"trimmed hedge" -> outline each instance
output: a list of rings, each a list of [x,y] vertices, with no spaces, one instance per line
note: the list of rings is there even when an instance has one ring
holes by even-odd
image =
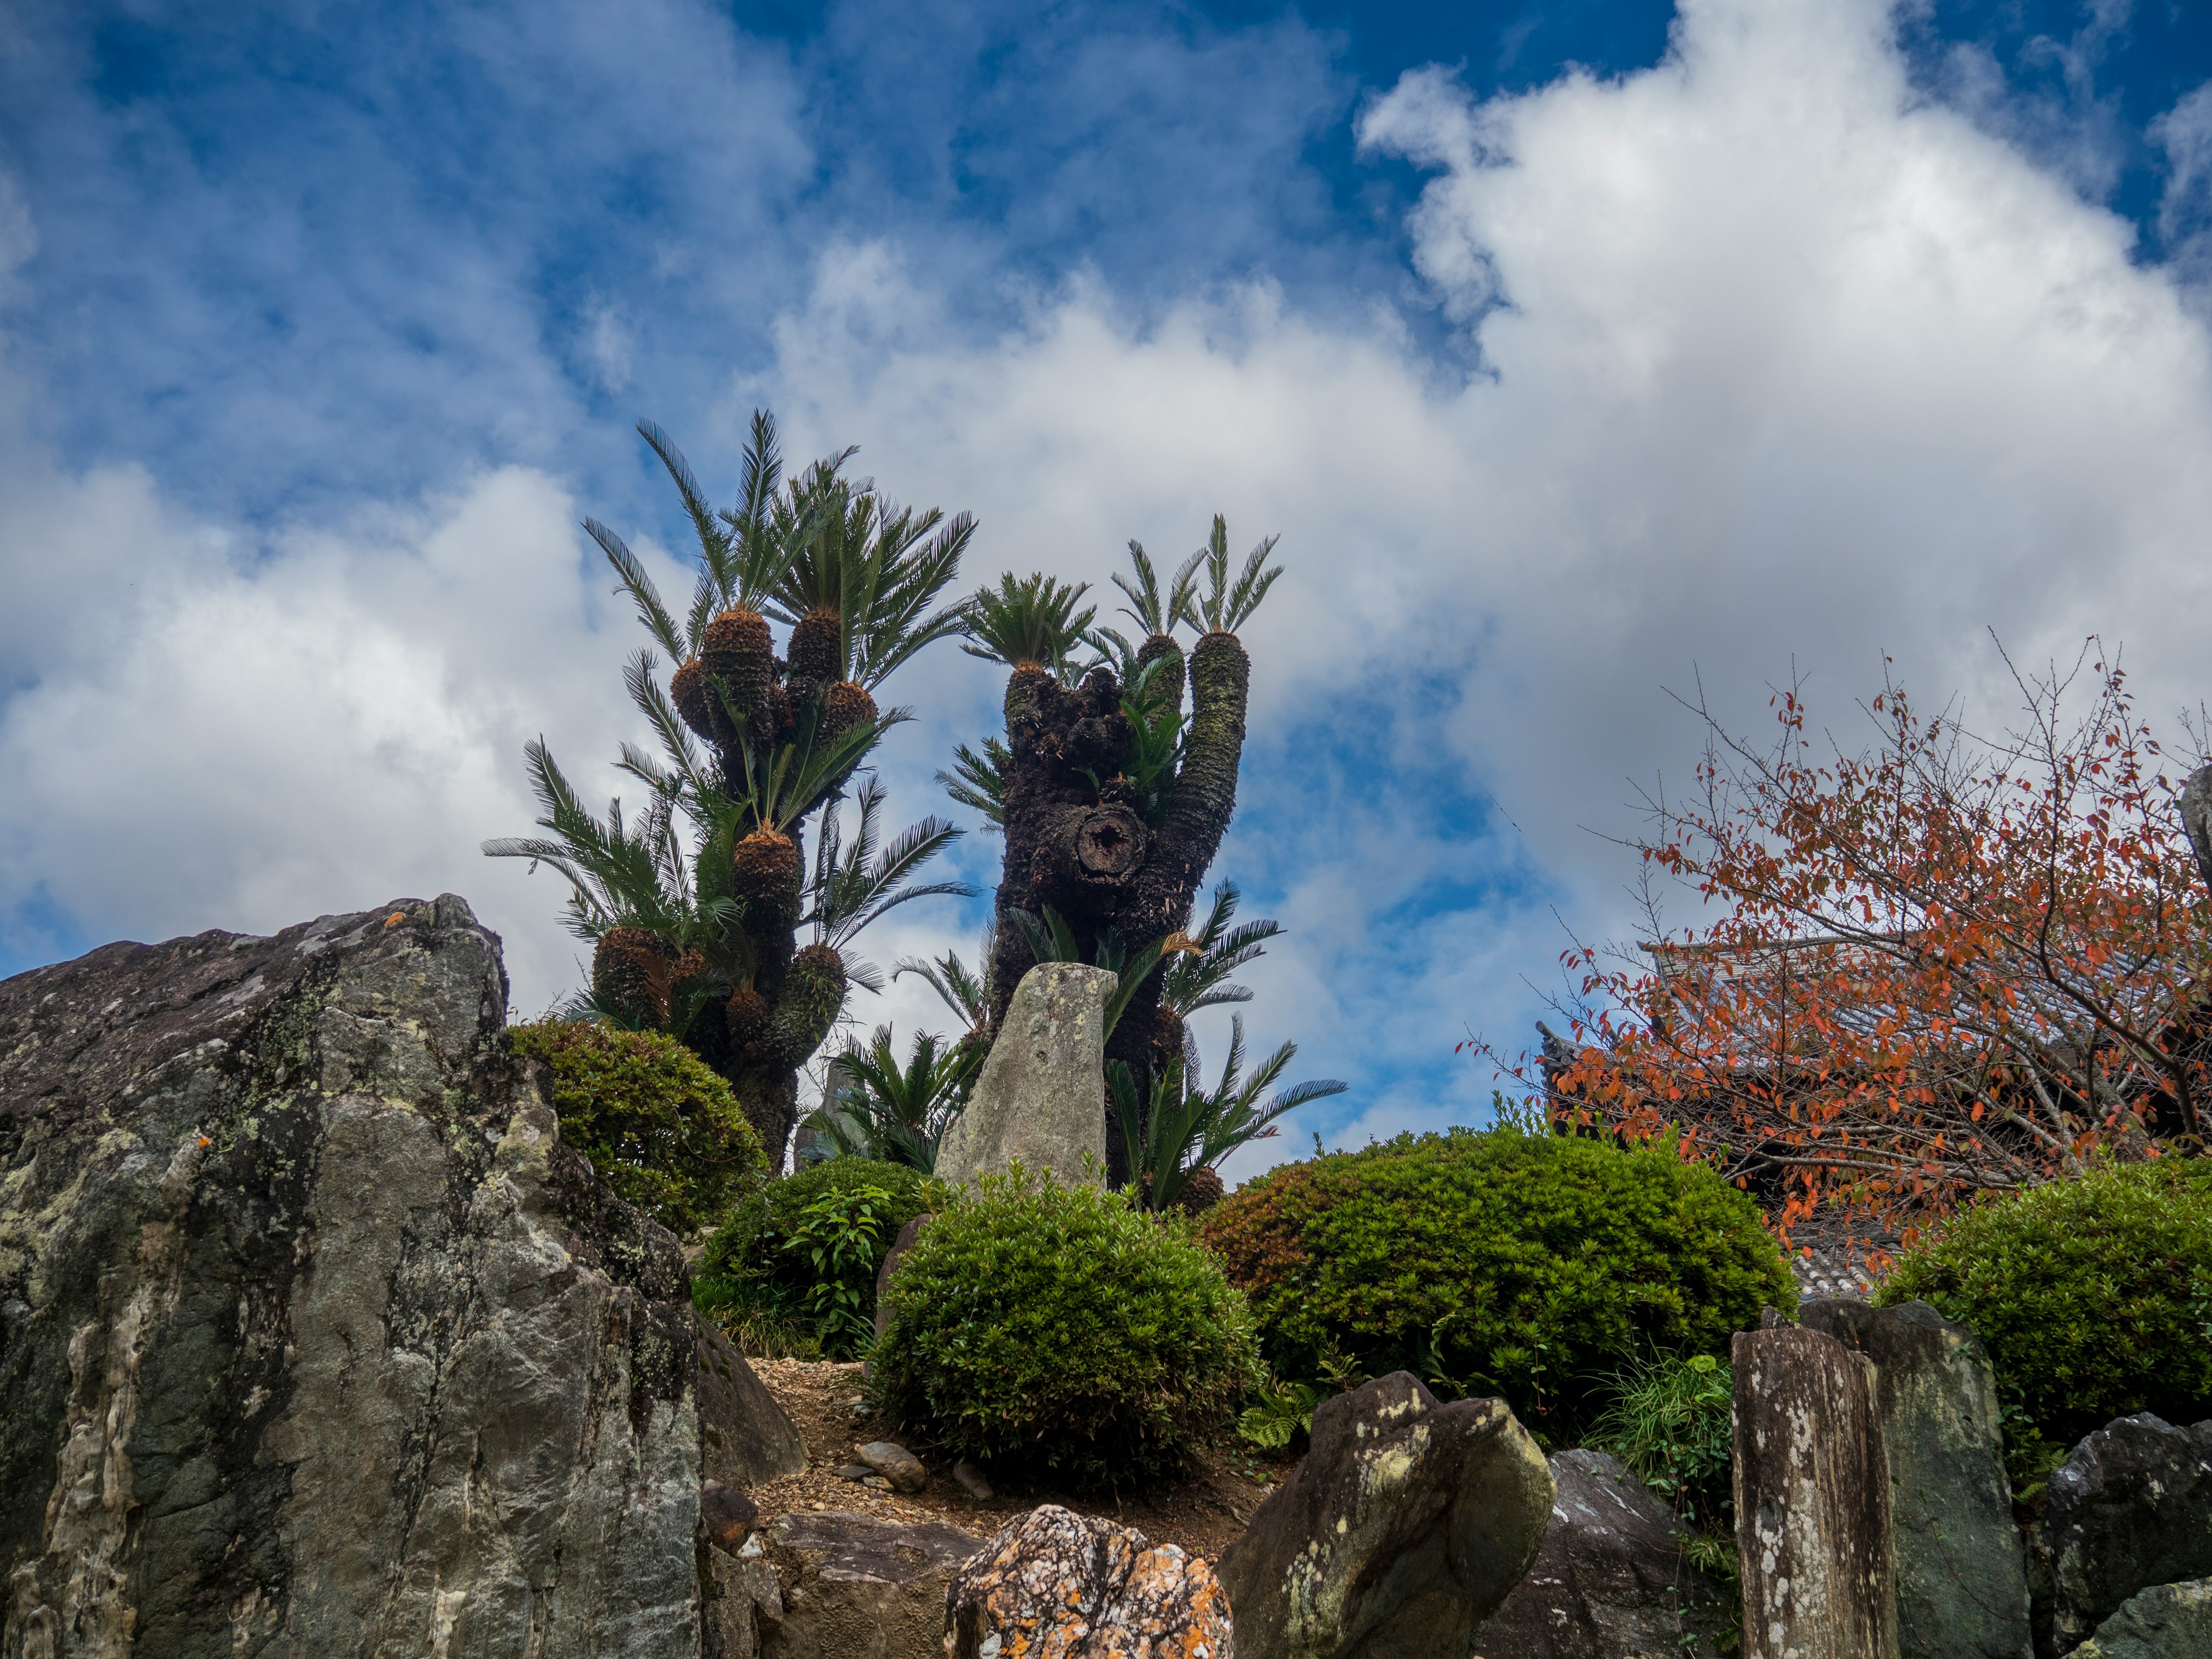
[[[762,1144],[726,1082],[673,1037],[650,1031],[623,1031],[593,1022],[550,1020],[510,1027],[507,1035],[514,1052],[545,1060],[552,1072],[554,1103],[562,1139],[589,1158],[600,1178],[618,1194],[682,1237],[718,1224],[766,1170]]]
[[[884,1201],[874,1206],[877,1236],[863,1275],[857,1262],[851,1270],[859,1314],[872,1320],[874,1310],[874,1277],[905,1222],[928,1208],[929,1178],[909,1166],[845,1156],[808,1166],[787,1177],[768,1182],[745,1198],[709,1241],[693,1270],[694,1303],[704,1312],[766,1316],[787,1326],[806,1328],[830,1351],[843,1351],[853,1346],[836,1331],[823,1329],[811,1305],[817,1279],[809,1255],[793,1248],[810,1206],[829,1194],[853,1196],[872,1188],[884,1194]]]
[[[889,1322],[872,1354],[872,1376],[884,1405],[929,1434],[946,1455],[1048,1473],[1090,1488],[1146,1482],[1176,1472],[1262,1378],[1249,1311],[1212,1260],[1188,1240],[1187,1226],[1144,1215],[1120,1194],[1031,1180],[1019,1170],[939,1213],[901,1262],[888,1288]]]
[[[2185,1425],[2212,1416],[2212,1159],[2170,1158],[2148,1164],[2106,1167],[2073,1179],[1984,1199],[1955,1216],[1932,1238],[1905,1252],[1873,1298],[1881,1306],[1917,1298],[1974,1331],[1989,1350],[2008,1419],[2008,1436],[2025,1474],[2115,1418],[2146,1410]]]
[[[1504,1127],[1413,1136],[1279,1168],[1225,1200],[1204,1219],[1199,1236],[1252,1302],[1267,1358],[1284,1376],[1308,1377],[1349,1365],[1374,1376],[1404,1368],[1449,1392],[1498,1395],[1555,1443],[1583,1426],[1606,1401],[1609,1378],[1652,1353],[1727,1355],[1732,1333],[1755,1326],[1762,1305],[1795,1310],[1795,1285],[1753,1201],[1705,1164],[1683,1162],[1666,1146],[1628,1150],[1597,1139],[1526,1134]]]

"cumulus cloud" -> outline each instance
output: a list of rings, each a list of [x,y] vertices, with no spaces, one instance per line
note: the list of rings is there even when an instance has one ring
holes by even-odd
[[[770,331],[771,358],[735,367],[699,450],[763,401],[786,414],[792,454],[849,442],[900,496],[977,512],[976,577],[1008,567],[1102,579],[1128,536],[1176,556],[1223,511],[1240,545],[1279,530],[1289,574],[1252,629],[1255,710],[1243,805],[1219,868],[1296,931],[1254,974],[1253,1042],[1301,1041],[1300,1068],[1352,1079],[1354,1094],[1309,1118],[1339,1139],[1481,1115],[1492,1080],[1449,1050],[1468,1024],[1516,1047],[1568,921],[1599,937],[1623,925],[1623,860],[1600,835],[1630,830],[1631,780],[1687,771],[1696,734],[1660,690],[1702,682],[1731,718],[1752,724],[1794,663],[1838,710],[1894,656],[1909,682],[2004,713],[1987,626],[2031,659],[2095,631],[2124,641],[2151,709],[2197,696],[2212,388],[2206,336],[2167,272],[2133,263],[2130,228],[2019,145],[1915,92],[1880,0],[1690,0],[1656,68],[1478,102],[1446,70],[1418,70],[1365,107],[1359,141],[1431,174],[1409,227],[1413,264],[1460,350],[1425,354],[1384,286],[1322,313],[1261,275],[1158,304],[1079,272],[985,340],[911,233],[832,243]],[[557,886],[482,865],[473,844],[527,820],[515,751],[540,728],[582,769],[627,727],[612,693],[629,634],[585,576],[562,479],[513,467],[387,514],[253,537],[181,520],[143,475],[49,471],[43,493],[0,507],[62,533],[154,538],[137,596],[47,658],[0,720],[0,766],[23,787],[0,811],[5,893],[41,879],[102,929],[270,925],[403,887],[459,886],[518,941],[518,1000],[539,1004],[569,979],[573,949],[550,926]],[[930,768],[993,719],[994,677],[948,649],[918,662],[896,689],[925,719],[894,737],[886,766],[906,812],[931,809]],[[923,951],[974,917],[915,908],[873,952]],[[945,1020],[907,981],[887,1007],[940,1030]],[[988,881],[997,846],[977,836],[960,863]],[[1297,1150],[1303,1128],[1237,1166]]]

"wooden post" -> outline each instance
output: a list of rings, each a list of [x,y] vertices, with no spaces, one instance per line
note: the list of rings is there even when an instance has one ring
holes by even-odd
[[[1888,1475],[1874,1401],[1874,1371],[1869,1360],[1820,1332],[1787,1327],[1736,1334],[1733,1343],[1735,1491],[1744,1612],[1743,1659],[1899,1659]]]

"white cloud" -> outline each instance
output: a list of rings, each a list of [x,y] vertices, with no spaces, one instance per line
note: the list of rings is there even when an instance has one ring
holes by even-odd
[[[1421,70],[1368,108],[1362,137],[1435,171],[1413,225],[1418,268],[1466,332],[1477,372],[1420,360],[1387,311],[1362,328],[1304,316],[1264,279],[1139,314],[1091,276],[1037,297],[1019,328],[977,343],[896,245],[850,244],[823,257],[809,302],[784,318],[771,368],[733,378],[720,436],[757,400],[784,413],[793,455],[858,441],[863,465],[903,497],[977,511],[976,577],[1011,566],[1103,579],[1129,535],[1171,556],[1195,544],[1218,508],[1240,544],[1279,530],[1290,574],[1251,631],[1256,672],[1249,804],[1221,863],[1297,931],[1253,976],[1255,1045],[1299,1038],[1300,1068],[1355,1079],[1340,1118],[1352,1136],[1480,1112],[1490,1079],[1449,1054],[1466,1022],[1516,1042],[1559,943],[1547,904],[1599,933],[1615,924],[1623,861],[1578,825],[1625,830],[1629,777],[1687,772],[1694,733],[1658,689],[1704,684],[1746,723],[1795,660],[1838,710],[1894,654],[1907,680],[2002,712],[1985,624],[2031,659],[2095,630],[2125,642],[2151,712],[2200,693],[2212,405],[2206,334],[2166,273],[2131,263],[2130,229],[2008,143],[1911,92],[1879,0],[1686,0],[1666,61],[1611,82],[1581,76],[1478,107],[1443,71]],[[86,565],[48,600],[58,646],[1,725],[0,897],[41,878],[98,929],[268,925],[413,888],[458,887],[517,941],[518,1001],[538,1006],[565,981],[573,949],[550,925],[558,884],[477,859],[475,841],[526,823],[518,746],[541,728],[578,767],[612,752],[627,620],[604,621],[556,481],[512,470],[407,512],[242,544],[167,518],[153,487],[126,471],[64,477],[0,505],[0,535],[33,521],[131,565],[143,592],[89,623]],[[992,718],[993,677],[943,648],[893,688],[925,716],[891,740],[896,807],[931,811],[928,769]],[[915,908],[875,954],[926,949],[944,913]],[[1475,793],[1434,789],[1438,767],[1464,767]],[[1513,822],[1463,822],[1487,790]]]

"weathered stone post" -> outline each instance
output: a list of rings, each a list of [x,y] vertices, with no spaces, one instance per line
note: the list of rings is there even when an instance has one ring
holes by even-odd
[[[1744,1610],[1743,1659],[1899,1659],[1888,1472],[1881,1443],[1871,1361],[1817,1331],[1786,1327],[1737,1334],[1734,1340],[1734,1480]]]
[[[1022,976],[966,1109],[945,1133],[935,1173],[951,1184],[973,1183],[983,1175],[1006,1172],[1017,1160],[1032,1175],[1050,1175],[1066,1185],[1103,1176],[1106,1156],[1103,1081],[1103,1011],[1118,982],[1114,972],[1077,963],[1053,962],[1038,964]]]
[[[1903,1659],[2033,1659],[2024,1547],[2012,1516],[2011,1493],[2002,1463],[2001,1425],[1992,1366],[1980,1340],[1922,1301],[1879,1310],[1860,1300],[1817,1298],[1801,1304],[1798,1319],[1805,1328],[1835,1338],[1874,1363],[1877,1418],[1890,1478],[1899,1650]]]

